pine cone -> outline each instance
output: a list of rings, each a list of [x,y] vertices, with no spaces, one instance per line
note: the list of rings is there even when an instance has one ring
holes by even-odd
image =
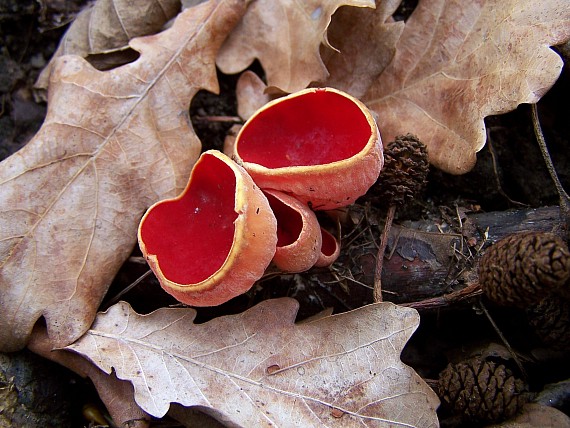
[[[530,304],[535,304],[548,295],[554,293],[570,279],[570,252],[562,239],[552,233],[534,232],[525,232],[508,236],[489,248],[481,259],[479,265],[479,281],[483,290],[488,298],[499,304],[526,307]]]
[[[533,327],[536,333],[544,344],[556,350],[563,351],[570,351],[570,302],[553,296],[544,299],[538,304],[528,309],[527,314],[529,320],[529,324]]]
[[[512,371],[504,365],[491,360],[487,360],[480,357],[475,357],[456,364],[450,364],[440,373],[438,387],[438,394],[442,402],[443,409],[461,417],[464,421],[477,422],[496,422],[510,418],[518,412],[529,399],[528,388],[524,381],[515,377]]]
[[[377,195],[382,203],[388,205],[402,205],[416,197],[422,191],[426,184],[427,175],[429,171],[429,164],[427,150],[426,146],[416,137],[410,133],[404,136],[399,136],[385,147],[384,152],[385,163],[379,178],[373,189],[374,194]]]

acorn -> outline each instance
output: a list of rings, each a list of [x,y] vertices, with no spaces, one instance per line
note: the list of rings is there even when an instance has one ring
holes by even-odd
[[[458,417],[464,422],[479,423],[497,422],[510,418],[515,415],[530,398],[527,384],[515,375],[512,370],[505,365],[490,358],[484,358],[477,356],[458,363],[449,364],[439,375],[437,391],[442,403],[442,411]]]
[[[373,188],[374,197],[377,197],[382,205],[396,205],[401,206],[417,197],[426,186],[429,169],[429,162],[427,148],[417,137],[411,134],[401,136],[397,136],[395,140],[387,145],[384,150],[384,168]]]
[[[525,308],[529,305],[538,303],[545,297],[554,293],[558,293],[566,286],[570,278],[570,253],[566,244],[562,239],[553,233],[541,232],[524,232],[507,236],[489,248],[479,262],[479,281],[482,289],[488,298],[498,304]]]

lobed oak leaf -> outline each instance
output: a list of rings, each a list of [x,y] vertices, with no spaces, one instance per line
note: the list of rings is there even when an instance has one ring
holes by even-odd
[[[550,47],[570,39],[570,8],[567,0],[514,0],[500,1],[482,0],[467,2],[448,0],[421,0],[407,22],[396,47],[396,53],[392,61],[363,96],[362,101],[379,115],[379,126],[383,141],[392,141],[396,136],[410,132],[416,135],[428,146],[430,161],[436,166],[450,173],[459,174],[469,171],[475,163],[476,153],[484,146],[486,139],[484,117],[509,111],[521,103],[535,103],[554,84],[562,68],[562,60]]]
[[[160,30],[167,21],[172,18],[180,11],[180,0],[138,0],[135,6],[131,0],[99,0],[94,3],[79,13],[63,37],[51,60],[41,73],[36,82],[36,87],[45,89],[48,85],[50,75],[55,59],[63,55],[78,55],[83,57],[120,50],[128,47],[128,42],[133,38],[152,34]]]
[[[331,86],[349,93],[357,98],[361,97],[389,63],[392,59],[396,50],[396,44],[404,28],[404,21],[395,22],[391,17],[400,4],[402,0],[376,0],[376,10],[345,7],[341,8],[334,14],[327,33],[330,42],[337,50],[326,49],[321,45],[321,55],[330,75],[323,84],[326,86]]]
[[[225,73],[232,74],[244,70],[257,58],[261,63],[266,74],[268,85],[290,93],[306,88],[312,81],[324,81],[328,75],[319,53],[319,46],[323,43],[329,47],[326,33],[332,14],[342,5],[358,7],[374,7],[374,0],[310,0],[301,2],[293,0],[257,0],[250,5],[247,12],[223,45],[216,60],[218,67]]]
[[[148,206],[161,199],[175,196],[185,187],[191,168],[199,154],[201,145],[191,126],[188,110],[191,99],[200,88],[217,91],[214,58],[224,38],[245,10],[245,0],[212,0],[180,14],[171,28],[157,35],[131,40],[130,46],[141,53],[137,61],[106,72],[97,71],[79,56],[62,56],[57,62],[51,77],[47,117],[39,132],[23,149],[0,163],[0,335],[0,348],[3,352],[24,347],[37,318],[44,316],[54,346],[64,346],[74,341],[87,330],[112,279],[135,245],[139,220]]]
[[[134,386],[136,403],[152,416],[162,417],[172,402],[185,406],[195,406],[232,426],[256,426],[351,427],[356,425],[374,427],[400,426],[417,427],[437,426],[436,408],[439,402],[435,394],[413,370],[400,361],[400,352],[419,323],[417,311],[386,303],[371,305],[338,315],[321,317],[302,324],[293,324],[299,304],[294,299],[282,298],[263,302],[241,314],[220,317],[203,324],[194,324],[195,311],[189,308],[179,309],[163,308],[144,316],[134,313],[127,303],[121,302],[98,316],[92,328],[80,339],[66,348],[85,356],[107,373],[116,372],[118,378],[131,381]]]
[[[145,428],[149,426],[150,416],[140,409],[134,400],[133,387],[131,383],[118,379],[114,374],[110,375],[102,371],[88,360],[73,352],[62,350],[54,350],[44,326],[36,326],[31,335],[28,345],[28,349],[41,356],[57,363],[71,370],[82,377],[90,379],[97,391],[100,398],[116,425],[132,428]]]

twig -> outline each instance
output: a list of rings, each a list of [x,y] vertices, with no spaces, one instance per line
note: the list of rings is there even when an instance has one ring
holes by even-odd
[[[546,165],[548,171],[559,195],[560,201],[560,212],[562,220],[566,227],[567,238],[570,238],[570,198],[564,189],[560,181],[549,153],[541,127],[538,116],[536,104],[532,104],[531,107],[532,119],[535,135]]]
[[[141,282],[148,276],[153,272],[150,269],[144,273],[137,279],[118,293],[112,298],[107,302],[105,304],[101,310],[104,311],[119,301],[122,297],[124,295],[131,290]]]
[[[419,301],[399,304],[399,306],[403,306],[413,308],[417,310],[425,310],[436,309],[449,306],[456,303],[472,298],[476,297],[482,294],[482,290],[478,282],[471,284],[460,290],[440,296]]]
[[[491,156],[492,163],[495,180],[499,194],[506,198],[508,202],[514,205],[523,207],[527,206],[526,204],[516,201],[509,197],[502,187],[501,182],[500,176],[498,170],[498,163],[496,158],[497,156],[492,143],[491,134],[491,130],[487,128],[487,145],[489,152]]]
[[[386,220],[381,238],[380,244],[377,257],[375,269],[374,282],[374,287],[373,294],[374,302],[382,302],[381,278],[382,274],[383,262],[388,239],[389,234],[394,217],[396,209],[396,205],[390,205],[387,214]]]
[[[485,315],[491,324],[501,340],[513,358],[515,362],[519,368],[524,377],[527,377],[526,372],[522,364],[514,351],[510,345],[506,338],[502,333],[497,325],[487,310],[482,301],[479,302],[479,307]]]
[[[209,116],[194,116],[194,119],[198,121],[205,122],[221,122],[238,123],[242,123],[243,121],[240,117],[236,116],[218,116],[213,115]]]

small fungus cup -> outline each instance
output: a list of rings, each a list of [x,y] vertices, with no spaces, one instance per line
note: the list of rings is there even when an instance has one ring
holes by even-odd
[[[203,153],[193,168],[187,187],[178,198],[161,201],[150,207],[140,222],[138,233],[139,247],[164,290],[181,302],[195,306],[212,306],[221,304],[249,290],[262,275],[274,256],[277,242],[277,223],[267,199],[245,170],[222,153],[212,150]]]
[[[321,253],[321,247],[322,237],[319,223],[315,214],[308,206],[294,197],[275,190],[263,190],[277,219],[277,234],[278,238],[276,251],[273,260],[276,267],[287,272],[300,272],[310,269],[317,261]]]
[[[329,266],[337,260],[340,254],[340,244],[336,237],[325,229],[321,227],[320,230],[322,234],[322,243],[321,250],[319,254],[319,257],[315,263],[315,267],[324,267]]]
[[[236,139],[233,155],[235,160],[247,170],[257,185],[264,189],[274,189],[293,195],[315,210],[328,210],[352,204],[357,198],[365,193],[377,179],[383,164],[382,144],[376,123],[367,107],[354,97],[332,88],[310,88],[272,101],[257,111],[242,127]]]

